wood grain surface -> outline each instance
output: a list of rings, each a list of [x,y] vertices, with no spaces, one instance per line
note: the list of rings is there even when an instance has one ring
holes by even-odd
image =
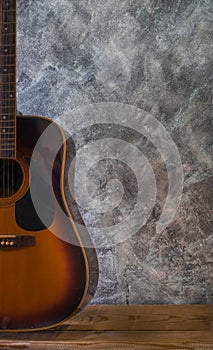
[[[0,349],[72,349],[148,349],[171,349],[175,350],[186,349],[204,349],[208,350],[213,349],[213,304],[206,305],[112,305],[100,305],[88,306],[82,313],[71,319],[67,322],[51,330],[28,333],[4,333],[0,334]]]

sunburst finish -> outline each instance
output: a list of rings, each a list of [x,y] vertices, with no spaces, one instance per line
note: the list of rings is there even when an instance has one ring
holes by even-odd
[[[67,206],[64,191],[64,172],[66,160],[66,143],[61,129],[46,118],[26,116],[19,116],[17,120],[18,128],[17,158],[23,172],[22,183],[19,190],[9,197],[0,197],[0,326],[0,330],[35,330],[51,327],[63,321],[86,305],[91,296],[89,292],[90,268],[86,250],[82,245],[81,239],[76,229],[75,224]],[[49,223],[48,228],[40,220],[32,203],[32,199],[29,195],[31,176],[29,164],[33,159],[35,145],[43,132],[51,124],[51,132],[43,145],[44,154],[36,154],[36,167],[43,172],[41,179],[46,178],[42,190],[52,181],[51,204]],[[13,237],[34,236],[34,243],[24,246],[6,246],[6,241],[11,241]],[[53,140],[55,145],[63,144],[56,156],[50,147]],[[47,159],[51,160],[55,158],[53,168],[48,167]],[[63,209],[63,214],[59,207]],[[49,212],[47,207],[47,216]]]

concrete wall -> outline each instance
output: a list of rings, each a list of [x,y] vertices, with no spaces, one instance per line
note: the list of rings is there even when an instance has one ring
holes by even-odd
[[[97,248],[100,267],[100,281],[93,303],[200,303],[213,302],[212,282],[210,278],[212,233],[210,210],[212,203],[211,191],[213,186],[211,150],[212,131],[211,126],[211,54],[210,49],[212,9],[210,0],[163,1],[151,0],[99,0],[18,0],[17,102],[19,111],[25,114],[43,115],[67,124],[76,131],[74,136],[78,149],[88,151],[87,156],[77,167],[78,177],[87,172],[86,187],[78,186],[76,194],[84,220],[90,227],[91,235]],[[181,174],[174,159],[168,159],[170,170],[166,168],[161,150],[143,133],[142,126],[145,117],[153,119],[151,134],[155,136],[155,119],[159,122],[158,126],[170,134],[180,155],[184,174],[184,187],[181,201],[174,218],[162,232],[156,232],[156,226],[165,205],[169,186],[168,171],[177,171],[176,182]],[[146,203],[142,205],[141,214],[134,216],[141,180],[149,201],[155,198],[147,219],[141,224],[141,219],[145,211]],[[96,200],[96,207],[90,208],[84,204],[85,187],[92,200]],[[122,235],[118,233],[118,224],[128,217]],[[91,122],[93,115],[97,125],[82,128],[87,120]],[[141,124],[136,124],[137,107],[141,112]],[[156,196],[148,197],[154,188],[153,175],[156,182]],[[112,146],[107,148],[105,140],[110,137]],[[108,125],[99,125],[103,115]],[[125,150],[125,160],[119,159],[119,154]],[[131,111],[122,104],[135,106]],[[102,105],[103,101],[118,104]],[[88,109],[88,114],[84,106],[92,104]],[[126,150],[123,142],[129,142]],[[103,158],[97,162],[97,154]],[[143,182],[144,178],[148,179],[147,184]],[[133,221],[135,228],[130,227]]]

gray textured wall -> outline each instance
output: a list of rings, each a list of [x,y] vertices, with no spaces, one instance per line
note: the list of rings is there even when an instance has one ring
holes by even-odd
[[[154,146],[133,130],[113,126],[110,136],[124,139],[140,148],[149,160],[155,174],[158,192],[155,206],[148,221],[140,230],[125,241],[106,247],[99,247],[98,252],[100,267],[100,280],[94,303],[200,303],[213,302],[212,285],[212,235],[211,216],[213,179],[212,174],[211,144],[212,138],[211,92],[212,56],[210,43],[212,38],[211,23],[213,12],[210,0],[118,0],[18,0],[18,35],[17,80],[18,108],[22,113],[48,116],[54,119],[68,113],[78,107],[97,102],[118,102],[132,105],[149,112],[167,128],[176,144],[180,153],[185,177],[183,194],[180,206],[173,221],[160,235],[156,235],[155,228],[164,204],[168,188],[167,173],[161,157]],[[108,180],[114,176],[123,183],[126,196],[118,209],[111,216],[91,213],[81,208],[85,221],[94,226],[102,221],[116,230],[116,218],[125,215],[126,208],[133,209],[137,195],[137,182],[133,171],[120,162],[102,160],[92,169],[87,178],[90,194],[103,200],[109,196]],[[76,142],[79,147],[85,146],[94,138],[103,138],[109,131],[97,126],[84,133],[76,133]],[[96,245],[99,239],[91,227],[91,234]],[[136,155],[130,154],[137,164],[138,160]]]

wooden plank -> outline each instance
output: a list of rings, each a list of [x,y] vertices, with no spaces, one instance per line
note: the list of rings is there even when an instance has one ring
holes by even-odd
[[[148,349],[168,349],[179,350],[183,349],[206,350],[213,350],[213,329],[212,325],[213,313],[213,305],[207,305],[112,305],[97,305],[89,306],[80,314],[61,325],[53,329],[38,332],[0,333],[0,350],[17,349],[71,349],[69,350],[78,349]]]
[[[213,319],[213,304],[203,305],[190,305],[185,305],[115,305],[111,306],[107,305],[101,305],[89,306],[80,314],[58,327],[61,331],[64,330],[140,330],[210,330]]]
[[[77,331],[49,332],[39,332],[28,334],[24,333],[18,334],[18,339],[15,337],[9,340],[5,339],[0,341],[0,349],[4,348],[7,349],[55,349],[67,349],[82,349],[86,348],[93,349],[155,349],[197,349],[213,349],[213,338],[211,332],[205,331],[190,331],[182,332],[174,331],[164,332],[154,331],[101,331]],[[10,338],[7,334],[6,338]]]

